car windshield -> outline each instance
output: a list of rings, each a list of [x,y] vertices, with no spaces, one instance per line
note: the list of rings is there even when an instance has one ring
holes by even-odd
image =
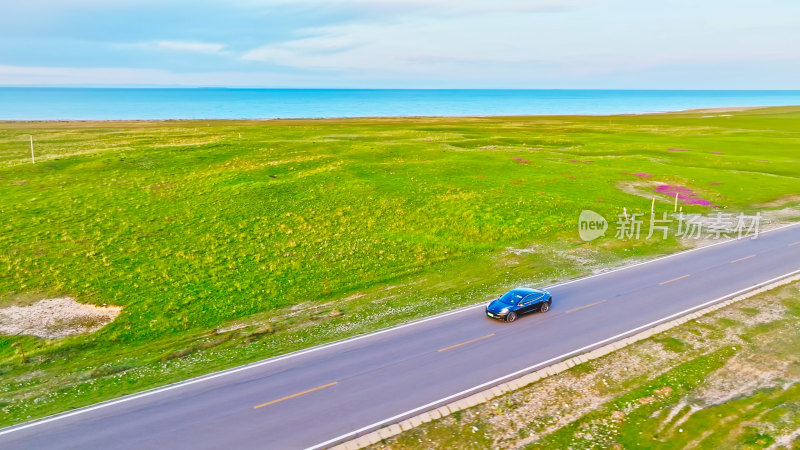
[[[524,298],[527,292],[515,291],[513,290],[508,292],[499,298],[500,302],[501,302],[507,305],[514,305],[518,304],[520,300]]]

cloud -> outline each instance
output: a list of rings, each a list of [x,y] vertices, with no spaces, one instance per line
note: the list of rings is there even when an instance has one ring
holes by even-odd
[[[358,23],[305,29],[298,38],[265,45],[243,52],[241,60],[267,63],[301,70],[368,74],[377,77],[398,74],[406,76],[436,76],[457,80],[490,77],[501,80],[521,80],[554,75],[561,70],[567,75],[596,71],[604,64],[617,69],[630,63],[620,56],[598,57],[592,56],[591,43],[573,42],[581,50],[569,52],[557,43],[565,38],[575,40],[565,31],[547,24],[547,20],[507,13],[501,25],[484,22],[483,16],[463,17],[453,20],[430,19],[417,17],[378,23]]]
[[[494,13],[522,13],[564,11],[587,4],[608,1],[606,0],[497,0],[493,1],[479,0],[330,0],[238,0],[236,3],[244,7],[269,9],[278,6],[290,5],[296,7],[348,9],[369,17],[382,16],[393,16],[411,14],[417,15],[422,14],[452,17],[462,15]]]
[[[347,36],[334,32],[323,35],[287,41],[275,44],[261,46],[243,53],[240,58],[246,61],[268,62],[276,64],[296,67],[319,68],[336,68],[330,64],[326,62],[330,57],[356,48],[362,45],[354,36]]]
[[[61,67],[20,66],[0,65],[0,86],[78,86],[82,85],[99,86],[217,86],[244,87],[265,86],[288,87],[307,86],[320,80],[294,74],[284,74],[269,72],[246,72],[228,71],[206,72],[178,72],[160,69],[150,69],[115,67],[103,67],[85,68]]]
[[[226,44],[197,41],[177,41],[163,40],[159,41],[140,42],[129,44],[117,44],[124,47],[126,46],[150,50],[174,52],[183,52],[205,54],[225,54]]]
[[[574,10],[556,14],[541,14],[553,5],[548,2],[458,2],[448,0],[427,3],[415,0],[393,0],[388,2],[377,2],[377,7],[414,9],[444,13],[450,7],[459,14],[432,17],[426,14],[412,14],[371,21],[353,22],[297,30],[294,38],[258,46],[241,54],[241,60],[271,64],[306,71],[352,74],[379,79],[401,76],[422,81],[436,79],[461,83],[545,87],[571,80],[581,84],[593,78],[608,80],[616,74],[636,75],[651,71],[689,67],[705,70],[715,65],[721,68],[737,64],[786,62],[800,55],[800,51],[780,46],[788,31],[760,31],[756,40],[751,33],[740,32],[744,19],[707,23],[708,10],[697,17],[681,18],[682,13],[662,6],[663,11],[651,5],[627,8],[626,15],[599,21],[599,14],[609,14],[607,2],[576,1],[568,3]],[[338,0],[337,4],[360,4],[362,0]],[[764,16],[760,22],[767,23],[773,16]],[[661,14],[648,17],[649,10]],[[317,0],[299,0],[310,4]]]
[[[224,44],[204,42],[194,41],[158,41],[151,43],[155,48],[173,51],[181,51],[201,53],[216,54],[222,53],[226,46]]]
[[[165,0],[121,0],[113,2],[98,0],[30,0],[10,3],[0,18],[0,84],[79,84],[82,76],[87,84],[145,85],[180,85],[364,87],[656,87],[744,86],[771,88],[782,86],[797,87],[793,77],[800,68],[800,47],[786,45],[799,37],[800,2],[793,0],[769,0],[770,8],[743,0],[644,2],[637,0],[293,0]],[[21,82],[20,70],[30,74],[28,82]],[[36,26],[30,26],[29,17],[36,17]]]

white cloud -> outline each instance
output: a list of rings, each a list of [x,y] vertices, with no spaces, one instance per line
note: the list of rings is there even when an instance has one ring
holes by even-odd
[[[270,62],[275,64],[299,67],[316,67],[333,68],[322,62],[329,57],[352,49],[362,45],[354,36],[347,37],[334,32],[319,36],[297,39],[283,42],[276,44],[262,46],[243,53],[241,59],[248,61]]]
[[[368,74],[378,77],[390,75],[452,77],[453,80],[492,77],[498,80],[518,80],[554,76],[560,73],[569,76],[602,70],[601,65],[620,69],[633,63],[617,55],[595,57],[592,50],[567,52],[558,42],[562,33],[548,28],[546,24],[508,16],[501,26],[487,24],[478,18],[463,18],[453,21],[418,19],[372,24],[351,24],[305,30],[310,36],[262,46],[243,53],[240,58],[249,61],[257,61],[305,70],[321,70]]]
[[[131,45],[136,47],[166,51],[187,52],[209,54],[221,54],[225,53],[226,44],[196,41],[174,41],[164,40],[162,41],[142,42]]]
[[[158,41],[154,43],[157,48],[168,50],[183,51],[203,53],[221,53],[226,46],[223,44],[192,41]]]
[[[617,74],[632,74],[691,66],[702,68],[734,64],[789,61],[800,56],[800,50],[784,47],[785,33],[760,32],[756,40],[752,34],[740,32],[745,19],[708,21],[709,10],[696,17],[682,17],[683,11],[673,11],[665,5],[659,8],[639,6],[643,11],[635,10],[636,5],[630,1],[626,16],[601,21],[602,14],[608,14],[608,2],[575,1],[570,4],[585,7],[555,15],[538,13],[552,3],[540,1],[526,3],[513,1],[490,4],[486,2],[445,0],[430,3],[413,0],[393,0],[376,3],[382,7],[409,7],[428,8],[443,12],[448,6],[458,10],[459,14],[435,17],[421,14],[296,30],[296,38],[257,47],[242,54],[240,58],[309,71],[323,71],[381,79],[403,77],[423,80],[438,79],[462,83],[525,86],[546,86],[571,80],[583,81],[598,76],[607,79]],[[337,3],[358,4],[363,0],[338,0]],[[318,0],[299,0],[310,4]],[[652,16],[645,14],[654,9]]]
[[[152,18],[157,0],[122,0],[107,3],[106,20],[91,21],[77,10],[101,9],[102,0],[29,0],[13,7],[28,10],[27,5],[51,5],[66,15],[51,14],[51,27],[59,32],[34,39],[22,34],[4,41],[0,32],[0,64],[0,84],[70,84],[179,85],[365,87],[719,87],[747,81],[752,86],[777,87],[771,80],[781,80],[782,85],[796,87],[795,75],[800,67],[800,47],[785,44],[798,40],[800,3],[795,0],[769,0],[771,8],[745,0],[643,2],[639,0],[236,0],[225,2],[198,2],[191,11],[189,0],[168,0],[163,4],[187,21],[174,21],[169,15]],[[85,28],[84,22],[104,25],[87,37],[63,38]],[[117,34],[110,32],[139,22],[149,25]],[[96,68],[89,69],[27,67],[47,64]],[[6,19],[13,24],[30,15],[30,11]],[[37,15],[37,29],[47,30],[46,21]],[[137,11],[148,14],[146,20],[132,20]],[[132,65],[154,69],[101,68]]]
[[[270,8],[283,5],[314,7],[339,8],[348,7],[369,15],[421,14],[455,16],[466,14],[514,12],[519,13],[561,11],[585,4],[608,1],[609,0],[496,0],[492,1],[482,0],[237,0],[238,4],[251,8],[255,7]]]
[[[102,86],[216,86],[243,87],[265,86],[286,87],[308,87],[312,82],[305,76],[277,74],[269,72],[242,72],[230,71],[208,72],[177,72],[159,69],[121,68],[83,68],[59,67],[20,66],[0,65],[0,86],[77,86],[81,85]]]

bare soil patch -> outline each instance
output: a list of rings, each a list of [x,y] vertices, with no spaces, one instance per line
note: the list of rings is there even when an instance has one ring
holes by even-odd
[[[790,194],[778,198],[772,201],[754,205],[755,206],[760,208],[764,208],[778,207],[795,203],[800,203],[800,194]]]
[[[111,322],[118,316],[122,308],[118,306],[98,306],[80,303],[69,296],[60,298],[44,299],[25,306],[11,305],[0,309],[0,334],[11,335],[30,335],[45,338],[60,338],[94,332]]]

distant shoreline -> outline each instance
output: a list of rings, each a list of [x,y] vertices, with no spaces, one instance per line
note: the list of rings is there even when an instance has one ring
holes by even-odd
[[[681,114],[713,114],[735,112],[742,112],[763,109],[792,108],[800,108],[800,104],[796,105],[766,106],[738,106],[686,109],[680,110],[639,113],[593,114],[532,114],[510,115],[441,115],[391,116],[320,117],[253,118],[189,118],[167,119],[54,119],[48,120],[0,119],[0,123],[44,123],[49,124],[68,123],[146,123],[169,122],[254,122],[309,121],[389,120],[459,119],[525,118],[556,117],[600,117],[633,116],[668,115]]]
[[[725,107],[705,108],[701,108],[689,109],[678,111],[673,111],[676,112],[698,113],[719,112],[735,112],[751,110],[756,109],[761,109],[775,107],[786,107],[784,106],[734,106],[732,107]]]
[[[740,91],[600,90],[366,90],[187,89],[0,88],[0,121],[111,121],[218,120],[271,120],[454,117],[582,116],[636,115],[727,108],[750,108],[766,106],[800,105],[800,91]]]

